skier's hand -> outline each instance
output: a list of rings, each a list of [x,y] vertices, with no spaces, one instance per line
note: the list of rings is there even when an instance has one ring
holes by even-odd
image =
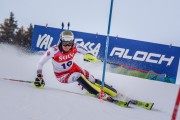
[[[38,74],[35,80],[34,85],[36,88],[43,88],[45,85],[45,83],[43,79],[43,75],[42,74]]]
[[[102,61],[96,58],[93,54],[89,53],[88,53],[84,55],[84,61],[91,62],[102,62]]]

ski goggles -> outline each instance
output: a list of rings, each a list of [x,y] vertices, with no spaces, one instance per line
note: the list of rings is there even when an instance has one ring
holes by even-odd
[[[73,41],[62,41],[62,46],[72,46],[73,45]]]

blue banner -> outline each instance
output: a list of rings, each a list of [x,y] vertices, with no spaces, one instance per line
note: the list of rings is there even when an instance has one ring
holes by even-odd
[[[137,71],[142,72],[156,75],[160,77],[165,76],[163,77],[165,78],[160,81],[171,80],[165,82],[170,82],[175,83],[176,79],[179,61],[180,52],[176,52],[180,50],[180,48],[178,47],[171,46],[159,44],[152,43],[134,40],[127,39],[123,38],[119,38],[111,37],[110,42],[108,61],[125,66],[132,66],[128,68],[133,68]]]
[[[110,37],[109,40],[109,50],[108,57],[107,61],[112,64],[112,68],[113,72],[140,77],[148,79],[162,81],[166,82],[175,83],[176,79],[178,66],[179,62],[180,52],[180,48],[178,47],[171,46],[153,43],[134,40],[130,39],[115,37]],[[35,51],[46,50],[51,46],[57,44],[60,34],[62,31],[62,29],[47,27],[43,26],[35,25],[33,35],[31,49],[33,53]],[[99,58],[103,60],[105,52],[105,50],[106,36],[102,35],[86,33],[82,32],[73,31],[75,38],[75,43],[82,45],[85,48]]]

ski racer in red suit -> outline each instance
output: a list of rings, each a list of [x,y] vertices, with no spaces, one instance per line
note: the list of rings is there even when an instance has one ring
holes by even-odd
[[[83,74],[86,78],[87,79],[93,83],[95,82],[95,79],[88,71],[81,68],[73,61],[73,59],[76,53],[78,52],[84,55],[89,53],[88,52],[88,51],[79,45],[74,44],[74,35],[71,31],[67,30],[66,30],[62,32],[60,36],[60,39],[57,45],[55,45],[49,48],[39,61],[38,64],[37,73],[38,79],[39,77],[42,81],[43,80],[42,69],[44,64],[51,58],[52,58],[52,63],[54,71],[54,73],[58,81],[62,83],[69,83],[77,81],[78,78]],[[37,86],[42,87],[42,86],[37,84]]]
[[[76,64],[73,60],[74,57],[77,52],[78,52],[86,56],[87,57],[84,57],[85,60],[91,62],[94,58],[98,59],[96,57],[91,54],[85,49],[82,46],[74,44],[74,34],[69,30],[65,30],[60,34],[60,38],[58,44],[53,46],[49,48],[39,61],[38,63],[37,72],[37,76],[34,83],[35,87],[40,88],[44,87],[45,83],[43,78],[42,71],[43,65],[50,59],[52,59],[52,63],[54,71],[54,73],[58,81],[62,83],[66,83],[79,82],[89,93],[97,95],[99,94],[100,90],[101,81],[97,79],[94,78],[87,70],[83,69]],[[113,96],[115,96],[117,92],[116,90],[106,84],[105,83],[105,88],[106,86],[108,90],[107,93]],[[97,83],[97,85],[94,84]]]
[[[78,81],[81,86],[82,86],[90,93],[95,95],[99,98],[112,102],[121,106],[128,106],[131,101],[132,104],[139,105],[144,105],[143,107],[147,109],[151,110],[152,107],[154,103],[145,103],[137,100],[129,99],[128,102],[119,101],[113,98],[111,98],[117,96],[117,92],[113,87],[106,84],[104,84],[104,90],[105,94],[102,95],[101,89],[101,84],[102,84],[100,80],[94,78],[88,71],[81,68],[75,63],[73,61],[74,55],[78,52],[85,55],[84,59],[87,61],[92,62],[96,57],[91,54],[88,53],[88,51],[79,45],[74,44],[74,34],[69,30],[65,30],[60,34],[60,38],[58,44],[54,46],[49,48],[39,61],[38,64],[37,72],[37,76],[34,83],[35,87],[40,88],[44,87],[45,83],[43,78],[42,71],[43,65],[50,59],[52,59],[52,63],[54,71],[54,73],[58,81],[62,83],[69,83]]]

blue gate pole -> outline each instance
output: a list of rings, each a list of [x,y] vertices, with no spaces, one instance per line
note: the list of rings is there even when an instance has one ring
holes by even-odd
[[[108,28],[107,35],[106,44],[105,51],[104,62],[103,71],[102,78],[101,93],[100,99],[102,99],[102,95],[104,94],[104,89],[103,91],[105,78],[106,66],[108,53],[109,41],[110,28],[111,24],[112,11],[113,5],[113,0],[111,0],[110,10],[109,17]]]

